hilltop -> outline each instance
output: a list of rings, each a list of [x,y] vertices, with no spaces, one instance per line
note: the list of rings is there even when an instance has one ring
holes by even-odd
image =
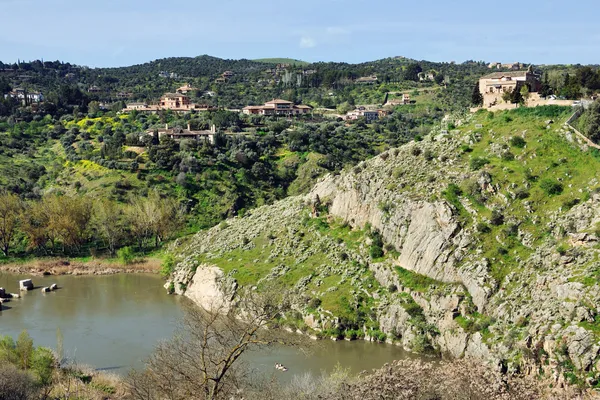
[[[539,371],[560,381],[596,385],[599,378],[600,329],[598,325],[600,296],[598,281],[600,183],[596,176],[600,159],[562,125],[571,115],[571,109],[552,106],[492,113],[487,111],[452,117],[421,140],[383,152],[378,156],[320,180],[307,195],[292,197],[250,211],[243,217],[229,219],[214,228],[177,241],[172,250],[176,260],[169,289],[205,305],[210,295],[226,297],[239,286],[261,287],[276,282],[296,294],[295,310],[281,319],[281,325],[320,337],[359,338],[397,343],[412,351],[442,353],[455,357],[472,356],[492,362],[509,371]]]
[[[310,64],[309,62],[304,61],[295,59],[287,58],[263,58],[259,59],[255,59],[252,61],[270,64],[288,64],[296,66],[306,66]]]

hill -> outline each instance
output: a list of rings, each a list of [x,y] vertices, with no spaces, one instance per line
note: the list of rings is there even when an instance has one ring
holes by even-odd
[[[295,66],[306,66],[310,64],[309,62],[304,61],[295,59],[287,58],[264,58],[260,59],[255,59],[252,61],[270,64],[289,64]]]
[[[296,294],[295,311],[282,317],[281,324],[319,337],[356,338],[394,342],[416,352],[433,352],[485,359],[508,371],[538,371],[571,383],[596,385],[600,376],[598,309],[600,294],[598,279],[600,182],[596,179],[600,158],[580,143],[562,124],[572,114],[569,108],[542,107],[494,113],[482,112],[451,119],[423,139],[386,152],[335,175],[326,176],[307,195],[288,198],[254,210],[179,242],[172,249],[177,261],[172,273],[170,289],[203,304],[209,286],[213,295],[240,286],[260,287],[279,284]]]

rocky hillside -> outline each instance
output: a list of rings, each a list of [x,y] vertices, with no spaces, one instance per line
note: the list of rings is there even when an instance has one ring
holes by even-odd
[[[321,337],[356,338],[394,342],[416,352],[439,352],[455,357],[471,356],[486,359],[509,371],[539,371],[573,383],[596,385],[600,376],[600,293],[599,289],[600,183],[596,176],[600,166],[600,154],[587,150],[563,124],[572,110],[556,107],[541,107],[496,113],[480,112],[447,122],[423,140],[393,149],[336,176],[325,176],[307,196],[293,197],[259,209],[175,244],[176,265],[168,287],[205,306],[216,299],[227,300],[240,285],[260,289],[275,282],[296,293],[295,311],[281,319],[281,325]]]

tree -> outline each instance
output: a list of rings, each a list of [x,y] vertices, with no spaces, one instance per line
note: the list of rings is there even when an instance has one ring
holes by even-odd
[[[16,342],[15,346],[15,350],[18,357],[18,364],[20,368],[26,370],[30,367],[32,360],[34,347],[33,346],[33,341],[26,330],[23,330],[19,335]]]
[[[520,95],[521,99],[520,99],[519,103],[522,104],[526,103],[530,95],[529,88],[527,85],[523,85],[520,90]]]
[[[600,101],[595,101],[586,111],[583,116],[584,124],[584,133],[588,138],[596,143],[600,143]]]
[[[473,88],[472,96],[471,97],[471,101],[474,106],[481,106],[483,103],[483,96],[480,91],[479,83],[477,82],[476,82]]]
[[[244,310],[237,314],[225,302],[216,302],[207,310],[194,307],[187,310],[183,326],[173,339],[158,346],[155,352],[147,361],[145,371],[131,373],[126,380],[134,400],[156,400],[160,399],[181,400],[201,400],[228,398],[235,394],[243,385],[248,373],[240,359],[247,351],[276,344],[289,344],[274,329],[265,329],[275,321],[281,314],[289,309],[289,301],[280,290],[270,290],[261,295],[245,293],[235,299],[235,303]]]
[[[123,224],[123,208],[116,203],[107,199],[103,199],[95,204],[93,220],[93,224],[98,235],[104,242],[111,255],[115,255],[117,249],[120,245],[125,236],[125,232]]]
[[[404,71],[403,75],[405,80],[409,80],[416,81],[420,80],[418,74],[423,71],[422,70],[421,66],[417,63],[412,63],[408,65],[407,65]]]
[[[8,256],[10,248],[13,243],[24,207],[23,203],[19,197],[10,193],[0,194],[0,247],[5,256]]]

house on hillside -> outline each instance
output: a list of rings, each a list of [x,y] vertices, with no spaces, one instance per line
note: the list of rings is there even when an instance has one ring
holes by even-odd
[[[198,104],[192,103],[189,97],[180,93],[167,93],[161,97],[159,103],[154,105],[149,105],[145,103],[129,103],[121,112],[129,112],[134,110],[151,113],[156,113],[162,110],[170,110],[176,112],[181,112],[186,113],[192,111],[208,111],[216,108],[205,104]]]
[[[368,110],[364,107],[359,107],[354,110],[347,113],[344,119],[347,120],[356,120],[362,117],[365,118],[365,123],[370,123],[374,121],[379,119],[380,114],[379,110]]]
[[[248,106],[243,108],[242,112],[247,115],[256,115],[279,116],[294,116],[307,114],[311,112],[312,108],[306,105],[296,105],[290,101],[279,99],[274,99],[261,106]]]
[[[190,93],[196,91],[198,91],[198,89],[193,87],[188,83],[180,87],[175,91],[178,93],[185,94]]]
[[[33,103],[39,103],[43,101],[44,97],[42,93],[38,91],[28,91],[23,88],[14,88],[13,90],[4,96],[4,98],[12,98],[17,100],[26,105]]]
[[[528,71],[495,72],[484,76],[479,80],[479,90],[483,97],[483,105],[487,108],[503,102],[502,96],[506,93],[521,89],[524,85],[528,86],[529,92],[538,92],[540,88],[541,84],[539,76],[535,74],[530,67]]]

